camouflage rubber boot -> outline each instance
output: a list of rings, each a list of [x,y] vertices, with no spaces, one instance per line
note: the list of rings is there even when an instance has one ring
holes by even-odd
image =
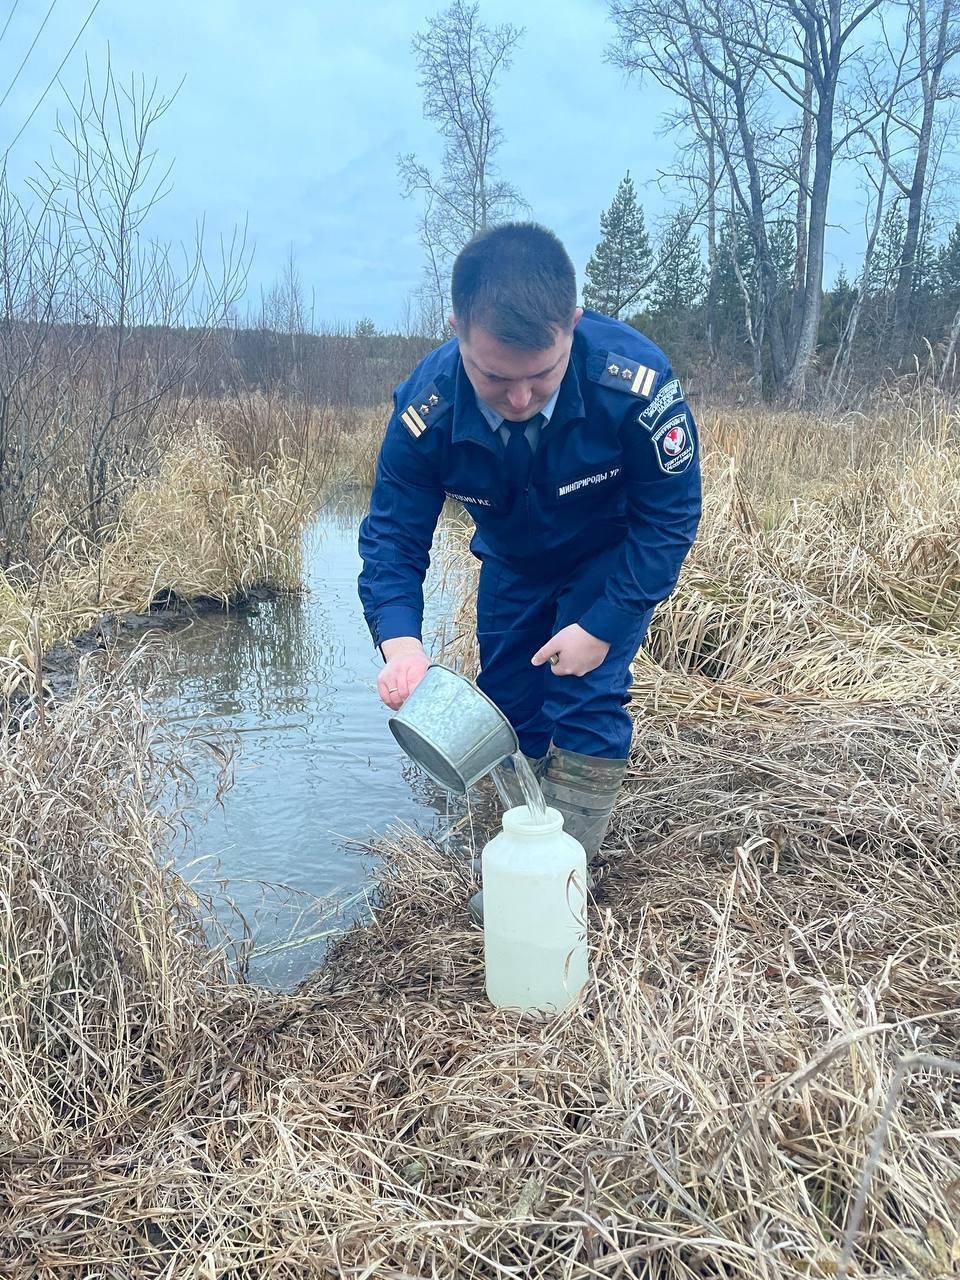
[[[627,760],[594,757],[564,750],[551,746],[540,781],[546,804],[558,810],[564,817],[564,830],[578,840],[585,850],[588,866],[597,860],[627,768]]]
[[[534,758],[529,756],[524,753],[524,758],[530,766],[539,781],[548,758],[549,752],[538,758]]]

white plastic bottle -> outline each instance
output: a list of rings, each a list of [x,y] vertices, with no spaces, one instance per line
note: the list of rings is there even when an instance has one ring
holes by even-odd
[[[487,995],[495,1006],[547,1012],[559,1011],[575,1001],[588,977],[586,934],[586,870],[584,848],[563,829],[563,818],[556,809],[546,808],[546,823],[534,822],[526,805],[507,810],[502,819],[502,830],[485,847],[482,854],[484,941]]]

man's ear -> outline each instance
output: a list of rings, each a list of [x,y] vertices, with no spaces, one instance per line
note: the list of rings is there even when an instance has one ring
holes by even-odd
[[[456,319],[452,311],[448,317],[448,323],[452,331],[455,332],[457,331]]]
[[[584,312],[582,307],[577,307],[574,313],[572,328],[576,328],[582,318]]]

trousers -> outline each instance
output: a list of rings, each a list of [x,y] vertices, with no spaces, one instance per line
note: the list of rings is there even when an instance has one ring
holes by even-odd
[[[600,667],[582,676],[557,676],[549,663],[534,668],[530,658],[560,629],[577,621],[603,593],[606,580],[619,560],[619,547],[614,547],[571,569],[552,575],[539,571],[536,580],[501,561],[485,559],[481,567],[477,601],[477,632],[481,670],[476,682],[506,716],[516,732],[522,752],[533,759],[545,755],[551,743],[559,749],[601,758],[626,759],[632,735],[632,720],[626,710],[631,680],[630,665],[644,640],[653,609],[638,617],[636,628],[620,643],[612,646]]]

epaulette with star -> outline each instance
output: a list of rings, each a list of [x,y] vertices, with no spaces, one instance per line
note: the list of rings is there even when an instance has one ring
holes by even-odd
[[[608,352],[605,366],[595,375],[595,380],[601,385],[647,399],[649,399],[658,376],[658,371],[639,362],[635,359]]]
[[[419,439],[430,425],[430,419],[437,416],[450,406],[432,381],[400,414],[400,419],[415,438]]]

